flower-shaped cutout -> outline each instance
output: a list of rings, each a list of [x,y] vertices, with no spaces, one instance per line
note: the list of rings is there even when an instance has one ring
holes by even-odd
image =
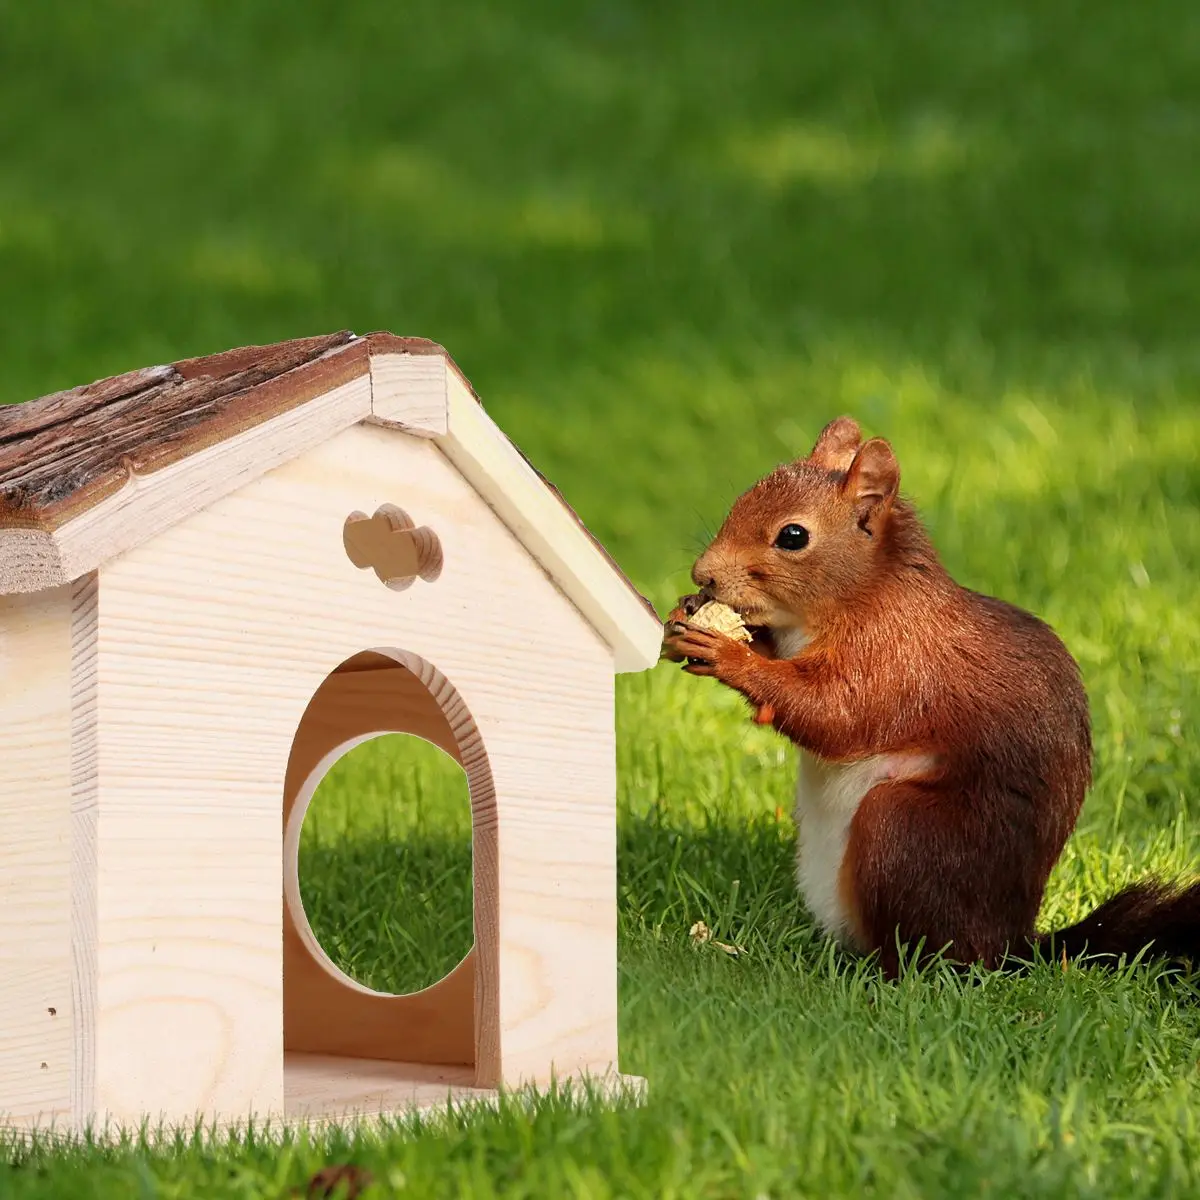
[[[426,526],[417,527],[409,515],[395,505],[386,504],[379,507],[373,516],[357,511],[350,514],[344,525],[343,541],[346,552],[352,563],[360,569],[373,569],[378,579],[393,590],[404,590],[413,584],[418,577],[427,582],[434,582],[442,572],[443,560],[441,544],[436,534]]]

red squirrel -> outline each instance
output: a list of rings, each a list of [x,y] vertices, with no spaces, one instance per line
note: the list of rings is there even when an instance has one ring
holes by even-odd
[[[825,427],[808,457],[780,467],[742,494],[691,572],[699,593],[683,598],[666,622],[663,653],[693,675],[712,676],[745,696],[759,722],[771,725],[801,750],[796,804],[798,885],[820,928],[862,953],[875,952],[887,977],[898,974],[903,946],[990,968],[1043,944],[1055,955],[1135,954],[1151,942],[1154,955],[1190,959],[1200,947],[1200,883],[1177,889],[1152,880],[1123,890],[1079,923],[1052,933],[1035,933],[1035,922],[1050,873],[1072,831],[1092,778],[1092,743],[1088,701],[1076,661],[1048,624],[1011,604],[961,587],[945,569],[912,505],[899,495],[900,466],[887,440],[863,440],[857,422],[843,416]],[[749,644],[687,622],[708,599],[738,611],[754,636]]]

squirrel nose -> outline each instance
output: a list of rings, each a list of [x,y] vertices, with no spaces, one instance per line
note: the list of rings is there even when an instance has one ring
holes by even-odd
[[[691,572],[691,577],[698,590],[709,599],[714,598],[714,593],[717,586],[717,575],[723,564],[718,553],[714,554],[710,546],[695,559]]]

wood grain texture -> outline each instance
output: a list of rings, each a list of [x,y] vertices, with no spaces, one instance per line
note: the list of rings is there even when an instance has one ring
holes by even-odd
[[[417,436],[441,436],[447,432],[447,361],[443,355],[381,352],[370,354],[370,366],[372,397],[371,420],[382,425],[398,428]]]
[[[362,372],[366,354],[339,354],[321,360],[326,353],[345,347],[354,335],[343,333],[261,347],[250,347],[164,367],[149,368],[0,410],[0,519],[47,528],[122,487],[129,475],[160,468],[306,401]]]
[[[475,1087],[471,1067],[440,1067],[419,1063],[392,1062],[290,1052],[286,1057],[285,1121],[292,1123],[344,1122],[368,1117],[440,1108],[453,1103],[495,1101],[496,1091]]]
[[[140,368],[14,405],[0,406],[0,525],[53,529],[72,512],[94,503],[123,481],[128,466],[144,471],[169,464],[368,370],[379,384],[375,415],[383,422],[411,422],[413,434],[444,432],[444,386],[437,385],[450,361],[443,347],[427,339],[376,333],[359,339],[348,330],[265,345],[247,346],[167,364]],[[380,360],[368,367],[368,357]]]
[[[258,381],[251,385],[274,379],[332,353],[339,353],[359,340],[350,330],[342,330],[333,333],[292,339],[270,344],[245,346],[177,361],[173,365],[182,380],[189,381],[202,378],[217,379],[239,377],[237,382],[244,383],[249,379]]]
[[[119,558],[100,575],[97,621],[98,820],[96,824],[94,1111],[76,1118],[127,1123],[150,1119],[232,1118],[254,1111],[278,1110],[282,1102],[282,934],[279,907],[282,856],[276,772],[255,751],[260,714],[274,703],[271,691],[252,695],[225,688],[218,663],[198,661],[188,638],[169,634],[176,613],[206,625],[204,598],[224,583],[219,572],[188,582],[185,596],[169,573],[152,588],[126,587],[126,574],[135,564]]]
[[[71,871],[70,890],[71,984],[73,1019],[73,1049],[70,1088],[72,1116],[79,1127],[95,1107],[95,1029],[97,977],[97,871],[96,848],[99,777],[99,744],[97,723],[98,661],[98,577],[93,573],[78,579],[71,587],[71,654],[70,675],[71,733],[70,850]]]
[[[54,433],[59,445],[69,443],[73,422],[83,417],[91,417],[114,402],[149,393],[176,378],[176,369],[168,364],[141,368],[18,404],[0,407],[0,445],[4,451],[4,462],[10,471],[19,463],[24,466],[32,451],[51,448],[55,440],[32,441],[33,436]]]
[[[360,376],[326,391],[300,408],[292,408],[145,476],[131,469],[123,487],[54,531],[0,528],[0,591],[32,591],[70,581],[101,566],[124,551],[138,546],[204,505],[298,455],[369,415],[370,391],[366,376]]]
[[[612,1069],[617,1060],[614,728],[612,652],[433,442],[374,426],[356,424],[111,561],[100,574],[100,782],[97,1040],[97,1104],[109,1113],[276,1110],[282,1096],[282,804],[287,764],[304,711],[332,669],[366,649],[409,654],[439,669],[478,728],[496,790],[495,863],[474,866],[494,873],[496,968],[481,1007],[495,1015],[493,1082],[515,1082]],[[396,594],[353,566],[340,545],[345,514],[393,503],[440,532],[445,564],[437,583]],[[267,544],[257,532],[265,526],[278,532]]]
[[[438,669],[410,651],[398,651],[395,656],[430,695],[447,722],[456,750],[456,756],[467,776],[472,816],[472,859],[474,944],[469,956],[473,994],[473,1020],[475,1083],[488,1086],[502,1079],[500,989],[498,808],[495,782],[482,735],[462,696]]]
[[[495,861],[494,845],[481,844],[495,837],[494,800],[489,772],[474,727],[448,696],[445,711],[434,695],[449,686],[429,668],[429,686],[408,668],[383,655],[371,655],[377,669],[365,669],[362,655],[352,661],[356,669],[334,671],[319,687],[301,720],[289,761],[284,793],[284,1049],[355,1057],[474,1066],[476,1058],[476,978],[474,950],[444,979],[417,993],[397,997],[369,990],[338,970],[319,945],[304,914],[297,868],[297,855],[304,813],[321,779],[341,755],[370,737],[390,732],[413,733],[438,746],[461,764],[470,761],[475,857]],[[494,887],[479,892],[477,879],[476,907],[494,905]],[[482,956],[494,974],[494,942]]]
[[[632,587],[546,478],[540,475],[483,411],[455,374],[448,376],[449,433],[437,444],[614,649],[617,671],[639,671],[656,665],[662,641],[662,626],[652,607]]]
[[[71,1114],[72,1022],[70,927],[71,865],[71,589],[62,588],[32,596],[0,596],[0,1124],[37,1125],[68,1122]]]

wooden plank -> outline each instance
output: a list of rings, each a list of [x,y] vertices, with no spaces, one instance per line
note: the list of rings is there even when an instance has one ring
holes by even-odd
[[[0,527],[0,593],[34,591],[67,583],[171,527],[176,522],[281,463],[286,462],[370,414],[370,383],[365,374],[324,393],[298,408],[292,408],[150,474],[129,473],[125,486],[53,531]]]
[[[15,449],[19,441],[19,461],[24,462],[30,450],[39,444],[28,441],[36,435],[57,429],[62,437],[73,422],[115,402],[136,395],[143,395],[176,378],[176,370],[168,364],[141,368],[18,404],[0,406],[0,444],[7,449]],[[18,461],[18,454],[13,452],[9,458],[10,467]]]
[[[71,679],[71,590],[61,588],[31,596],[0,596],[0,1032],[0,1122],[27,1125],[69,1120],[71,1110],[72,1024],[70,941]]]
[[[84,1123],[95,1107],[95,1025],[97,982],[97,872],[96,843],[99,787],[98,690],[98,578],[93,572],[71,585],[71,653],[70,678],[71,724],[70,856],[71,860],[70,896],[71,982],[73,1018],[73,1048],[71,1078],[71,1110],[77,1126]]]
[[[201,719],[199,737],[156,720],[145,737],[102,717],[101,818],[98,829],[97,989],[95,1027],[95,1109],[98,1119],[137,1122],[145,1113],[187,1121],[198,1113],[222,1117],[279,1109],[282,1093],[282,1018],[279,842],[277,812],[264,812],[252,779],[240,790],[245,806],[241,811],[228,795],[204,796],[193,751],[223,743],[211,720]],[[161,740],[175,734],[190,744],[173,764]],[[135,776],[129,759],[141,747],[153,758]],[[172,786],[172,764],[182,767]]]
[[[198,658],[175,618],[209,625],[209,601],[198,592],[221,593],[227,581],[215,554],[207,584],[188,579],[186,596],[169,572],[147,582],[136,577],[136,559],[118,558],[101,571],[99,585],[97,714],[99,819],[96,825],[94,1119],[128,1124],[144,1117],[185,1122],[200,1114],[218,1120],[281,1109],[283,1091],[280,783],[284,760],[257,736],[271,720],[272,690],[245,692],[228,673],[228,662],[239,650],[229,642],[212,660]],[[236,639],[236,623],[219,631]],[[155,559],[154,542],[139,549]],[[166,595],[165,611],[154,604]]]
[[[447,365],[445,356],[437,355],[384,352],[370,354],[372,399],[370,420],[381,425],[397,428],[417,436],[441,436],[447,432]]]
[[[288,1123],[337,1122],[444,1107],[447,1103],[494,1102],[498,1094],[494,1090],[475,1087],[471,1067],[439,1067],[421,1063],[392,1062],[290,1052],[285,1059],[285,1101],[284,1118]]]
[[[662,640],[662,626],[582,526],[475,401],[455,372],[448,375],[449,432],[437,445],[494,510],[613,649],[617,671],[646,670],[657,663]]]
[[[182,379],[239,377],[239,382],[251,377],[259,381],[273,379],[292,371],[334,351],[339,351],[355,341],[355,336],[349,329],[329,334],[297,338],[274,343],[245,346],[176,361],[173,366]]]
[[[556,717],[524,697],[509,718],[521,727],[497,739],[498,729],[480,717],[498,794],[499,1045],[501,1062],[497,1080],[509,1086],[547,1083],[552,1073],[606,1073],[617,1069],[616,787],[613,673],[577,660],[575,685],[582,694],[571,704],[568,692],[557,692],[566,710]]]
[[[142,473],[165,466],[344,382],[365,370],[365,344],[344,352],[353,335],[345,333],[240,349],[162,367],[146,368],[0,410],[0,519],[19,525],[49,529],[120,487],[129,470]]]

